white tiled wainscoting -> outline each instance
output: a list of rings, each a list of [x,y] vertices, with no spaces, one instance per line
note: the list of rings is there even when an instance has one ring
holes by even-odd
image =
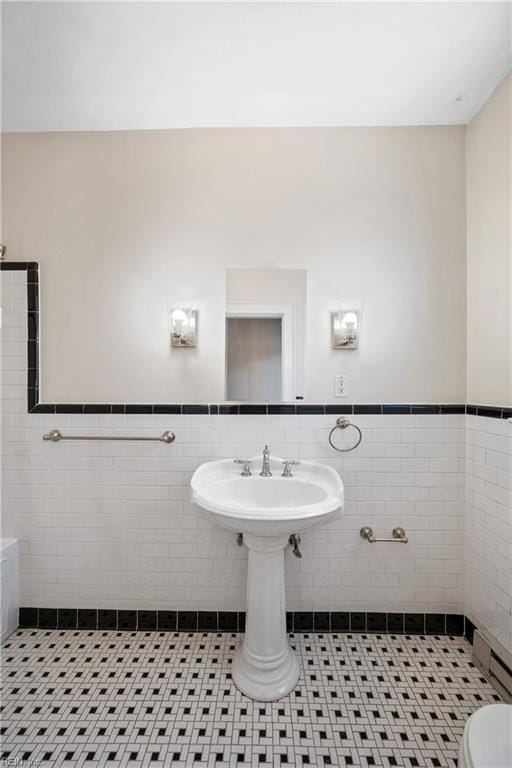
[[[286,554],[289,610],[351,610],[463,612],[463,416],[361,416],[352,418],[363,430],[363,444],[350,456],[340,457],[326,443],[333,416],[241,416],[31,415],[11,413],[4,431],[4,533],[21,539],[22,604],[52,607],[187,608],[244,609],[246,551],[236,545],[235,536],[210,524],[189,501],[190,474],[202,462],[218,457],[253,456],[268,442],[275,456],[322,459],[340,471],[346,488],[346,510],[340,521],[302,535],[302,560]],[[72,433],[157,435],[170,428],[176,432],[175,444],[144,443],[42,442],[42,433],[55,426]],[[379,535],[388,535],[399,524],[407,530],[410,544],[369,544],[358,536],[362,525],[371,525]]]
[[[508,648],[512,651],[512,425],[505,420],[468,416],[466,434],[466,494],[465,573],[466,595],[466,614],[478,626],[484,626]]]

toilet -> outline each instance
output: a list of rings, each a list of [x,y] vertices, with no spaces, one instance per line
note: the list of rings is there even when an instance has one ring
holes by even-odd
[[[512,705],[506,704],[494,704],[484,706],[471,715],[465,726],[460,748],[458,768],[512,768]]]

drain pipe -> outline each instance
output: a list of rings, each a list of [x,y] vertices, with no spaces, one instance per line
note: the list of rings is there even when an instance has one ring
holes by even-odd
[[[289,543],[292,547],[293,555],[298,558],[302,558],[302,554],[300,550],[301,538],[300,534],[292,534],[289,538]]]
[[[292,534],[289,538],[289,543],[292,548],[293,555],[298,558],[302,558],[302,554],[300,548],[301,540],[301,536],[298,534]],[[241,547],[244,545],[243,532],[238,532],[236,540],[238,546]]]
[[[296,557],[302,557],[302,553],[300,550],[300,543],[301,541],[300,534],[296,533],[292,533],[292,534],[288,540],[288,542],[292,549],[293,553]],[[236,542],[239,547],[243,547],[244,543],[244,537],[243,533],[239,533],[236,538]]]

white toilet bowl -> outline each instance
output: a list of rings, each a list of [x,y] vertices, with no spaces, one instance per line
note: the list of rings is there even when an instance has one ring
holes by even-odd
[[[460,747],[458,768],[512,768],[512,705],[504,704],[494,704],[484,706],[471,715],[466,724]]]

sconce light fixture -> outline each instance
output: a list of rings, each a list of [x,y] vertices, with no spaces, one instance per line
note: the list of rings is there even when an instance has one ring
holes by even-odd
[[[359,301],[352,301],[341,303],[336,311],[331,312],[331,345],[333,349],[354,349],[358,348],[363,309],[363,302]]]
[[[197,334],[198,312],[190,307],[187,308],[174,306],[169,308],[169,319],[171,342],[171,348],[191,348],[197,346]]]

